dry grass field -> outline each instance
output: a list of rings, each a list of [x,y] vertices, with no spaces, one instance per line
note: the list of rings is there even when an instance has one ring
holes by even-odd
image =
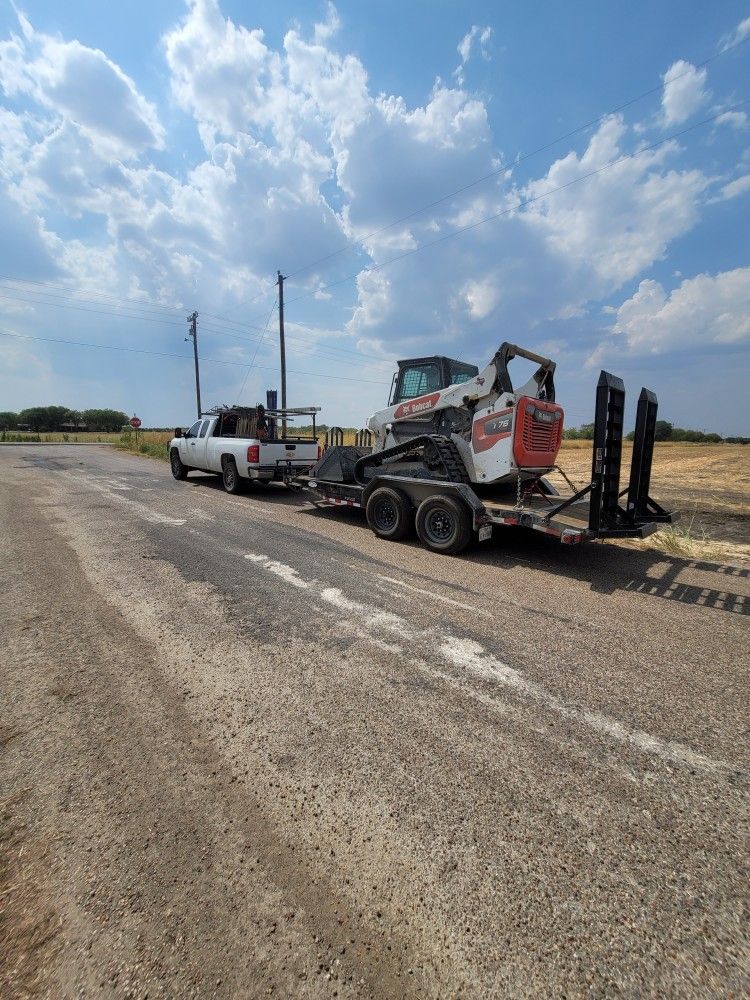
[[[622,544],[656,547],[689,557],[750,560],[750,446],[724,444],[712,445],[668,442],[656,445],[651,494],[665,507],[679,512],[680,518],[674,528],[661,531],[643,542]],[[122,449],[166,460],[166,444],[172,435],[169,431],[140,431],[136,445],[135,434],[105,433],[27,435],[30,440],[72,444],[110,443]],[[564,441],[558,463],[576,486],[582,486],[589,480],[591,465],[591,441]],[[626,443],[623,454],[623,483],[627,481],[632,449]],[[569,489],[559,473],[551,477],[561,492]],[[344,444],[353,444],[355,430],[344,430]]]
[[[679,512],[680,518],[672,530],[661,531],[643,542],[629,544],[666,548],[676,554],[706,558],[717,557],[750,559],[750,446],[723,444],[713,445],[666,442],[656,445],[652,474],[651,495],[667,509]],[[564,441],[558,463],[575,484],[581,486],[586,483],[591,471],[591,441]],[[626,483],[633,449],[628,443],[623,449],[622,482]],[[561,491],[566,486],[561,476],[557,475],[552,479]]]

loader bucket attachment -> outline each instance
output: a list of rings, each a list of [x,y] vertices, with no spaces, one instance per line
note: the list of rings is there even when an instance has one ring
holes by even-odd
[[[354,468],[359,459],[370,453],[371,449],[366,447],[346,446],[334,446],[328,448],[310,472],[310,477],[338,483],[349,483],[355,481]]]

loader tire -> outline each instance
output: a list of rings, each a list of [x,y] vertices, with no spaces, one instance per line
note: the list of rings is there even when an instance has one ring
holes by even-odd
[[[238,472],[234,459],[227,459],[224,463],[222,473],[222,478],[223,486],[226,492],[233,495],[239,494],[243,492],[243,482]]]
[[[170,456],[170,464],[173,477],[177,480],[181,481],[186,479],[189,469],[182,462],[177,449],[172,449]]]
[[[413,511],[411,503],[406,495],[399,490],[390,487],[382,486],[375,489],[369,496],[366,506],[366,515],[368,524],[371,529],[378,537],[388,540],[400,540],[411,532],[413,525]]]
[[[450,555],[457,554],[464,550],[472,539],[473,533],[472,521],[470,511],[464,503],[452,496],[434,495],[424,500],[419,506],[416,516],[416,528],[419,539],[429,549],[437,553]]]

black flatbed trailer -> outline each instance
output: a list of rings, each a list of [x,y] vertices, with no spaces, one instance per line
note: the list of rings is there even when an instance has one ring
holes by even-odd
[[[562,497],[544,477],[517,484],[516,490],[491,492],[464,482],[388,473],[387,462],[380,466],[366,483],[357,482],[346,470],[351,467],[351,448],[341,448],[341,478],[327,478],[316,475],[316,469],[325,470],[323,460],[307,475],[295,477],[294,485],[313,494],[313,502],[322,506],[343,506],[366,509],[369,526],[380,536],[396,540],[407,535],[406,527],[390,523],[405,512],[394,508],[409,504],[411,516],[417,510],[417,531],[422,541],[434,551],[452,554],[462,551],[475,534],[482,541],[491,537],[493,526],[518,526],[556,537],[562,544],[571,545],[598,538],[646,537],[677,517],[664,509],[649,496],[657,407],[656,395],[644,388],[639,398],[629,484],[621,491],[620,480],[625,391],[622,380],[602,370],[597,387],[591,480],[583,489]],[[463,528],[446,543],[441,538],[441,525],[454,516],[464,520]],[[431,517],[436,531],[431,530],[426,517]],[[378,502],[385,513],[379,517]],[[429,513],[420,517],[427,504]]]

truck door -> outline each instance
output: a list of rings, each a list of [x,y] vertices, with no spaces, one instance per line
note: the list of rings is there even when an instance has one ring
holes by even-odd
[[[196,447],[200,430],[202,425],[202,421],[196,421],[188,430],[180,442],[180,456],[184,464],[191,468],[201,468],[196,463],[197,454]]]
[[[212,420],[209,418],[202,421],[196,438],[190,440],[191,458],[190,465],[195,468],[205,470],[208,468],[207,463],[206,451],[207,447],[207,436]]]

